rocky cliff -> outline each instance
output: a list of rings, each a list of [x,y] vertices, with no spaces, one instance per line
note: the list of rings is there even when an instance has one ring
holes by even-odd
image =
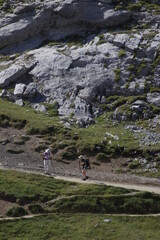
[[[122,96],[137,96],[136,100],[127,105],[125,110],[118,105],[111,114],[111,118],[121,120],[135,120],[141,118],[149,119],[155,116],[160,110],[160,5],[160,1],[156,0],[149,1],[101,0],[80,0],[22,1],[13,0],[9,1],[0,1],[1,6],[0,19],[0,87],[2,90],[1,96],[22,105],[24,100],[30,102],[34,108],[41,111],[45,111],[45,107],[41,104],[45,102],[52,104],[54,102],[61,116],[70,116],[82,119],[89,119],[91,123],[93,118],[99,115],[110,107],[106,99],[111,96],[115,95]],[[121,105],[127,104],[123,100]],[[82,126],[86,123],[78,122]]]

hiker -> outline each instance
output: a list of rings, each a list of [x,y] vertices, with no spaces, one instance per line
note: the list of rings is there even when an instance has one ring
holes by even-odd
[[[90,165],[89,160],[82,155],[81,155],[77,158],[79,158],[79,168],[81,171],[83,176],[82,180],[87,180],[88,178],[86,171],[88,169],[90,169]]]
[[[45,174],[46,174],[50,175],[51,161],[51,153],[50,149],[46,149],[44,153],[43,153],[44,167]]]

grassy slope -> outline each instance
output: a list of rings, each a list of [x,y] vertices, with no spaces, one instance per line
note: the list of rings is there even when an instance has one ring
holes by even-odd
[[[69,240],[89,240],[106,240],[104,239],[113,240],[129,240],[127,239],[134,240],[159,240],[160,232],[160,217],[139,217],[115,216],[99,215],[95,214],[94,216],[89,214],[88,215],[78,214],[63,214],[57,215],[37,217],[33,219],[18,220],[12,221],[6,221],[0,222],[0,238],[4,240],[27,240],[31,239],[38,240],[47,240],[45,239],[56,240],[62,239]],[[112,222],[108,223],[104,222],[104,219],[108,219],[112,219]],[[95,227],[97,223],[99,226]]]
[[[112,121],[110,121],[103,115],[97,119],[97,125],[91,126],[86,129],[74,128],[71,135],[72,135],[76,132],[78,135],[79,140],[74,142],[81,151],[86,150],[93,151],[95,148],[95,146],[102,146],[103,151],[107,151],[110,153],[114,152],[118,144],[126,147],[126,149],[138,148],[138,142],[134,138],[128,131],[124,129],[125,125],[123,124],[119,124],[115,126],[112,123]],[[54,133],[56,132],[63,133],[63,128],[60,126],[58,117],[50,117],[43,113],[37,113],[32,109],[28,107],[20,107],[14,104],[7,101],[0,100],[0,125],[4,126],[8,124],[14,127],[24,127],[28,133],[43,133],[41,134],[50,133]],[[113,138],[106,136],[106,143],[110,140],[113,141],[111,145],[106,144],[102,144],[101,141],[104,141],[106,131],[114,135],[118,135],[120,139],[119,141],[113,139]],[[65,138],[60,134],[57,137],[60,141]],[[54,125],[54,131],[49,129]]]
[[[114,208],[117,209],[119,204],[123,204],[123,209],[125,206],[127,210],[133,209],[141,213],[142,210],[147,208],[147,212],[155,203],[160,212],[160,198],[157,196],[150,193],[136,193],[132,195],[123,195],[133,191],[124,189],[104,186],[84,184],[79,184],[71,182],[60,181],[40,175],[29,174],[13,171],[6,171],[0,170],[0,194],[5,193],[5,197],[10,194],[19,198],[31,198],[36,195],[40,195],[40,198],[36,200],[34,198],[34,203],[40,203],[56,197],[61,196],[55,203],[51,203],[50,208],[53,205],[54,212],[62,212],[59,214],[57,213],[49,215],[36,217],[31,219],[7,220],[0,221],[0,239],[5,240],[18,240],[22,239],[26,240],[33,239],[42,240],[51,239],[55,240],[64,239],[75,239],[79,240],[92,239],[100,240],[105,239],[115,240],[120,239],[126,240],[149,239],[158,240],[160,232],[160,217],[138,217],[103,215],[101,213],[105,212],[103,208],[108,208],[108,212]],[[104,222],[104,219],[109,219],[113,220],[110,223]],[[96,212],[97,207],[99,207],[97,214],[92,214]],[[72,198],[62,198],[69,195]]]
[[[0,123],[2,126],[9,125],[17,127],[25,127],[27,132],[30,133],[40,133],[45,134],[43,133],[48,133],[50,128],[55,124],[57,128],[61,126],[58,123],[58,118],[56,117],[50,117],[45,114],[37,113],[32,109],[29,107],[20,107],[15,104],[12,103],[7,101],[2,101],[4,100],[0,99]]]
[[[145,192],[135,193],[134,191],[121,188],[117,188],[108,186],[100,185],[79,184],[75,183],[57,180],[40,175],[26,174],[14,171],[6,171],[0,170],[0,196],[3,199],[14,199],[14,201],[22,205],[26,205],[26,204],[47,202],[49,200],[58,198],[53,202],[47,203],[48,208],[50,212],[73,213],[118,213],[143,213],[155,213],[160,212],[160,196],[150,193]],[[126,195],[126,193],[133,193],[130,195]]]
[[[31,174],[25,174],[20,172],[10,171],[6,171],[0,170],[0,192],[5,192],[5,194],[9,194],[13,195],[17,198],[20,198],[25,196],[31,198],[35,199],[38,194],[42,200],[47,198],[50,199],[54,198],[55,196],[68,195],[103,195],[105,196],[110,195],[128,193],[133,191],[129,190],[126,189],[110,187],[94,185],[91,188],[89,184],[82,185],[84,184],[78,184],[73,182],[69,182],[61,181],[39,175]]]

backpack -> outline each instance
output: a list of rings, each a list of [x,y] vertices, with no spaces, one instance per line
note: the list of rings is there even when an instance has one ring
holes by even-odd
[[[85,166],[88,168],[90,168],[90,164],[88,159],[84,159]]]

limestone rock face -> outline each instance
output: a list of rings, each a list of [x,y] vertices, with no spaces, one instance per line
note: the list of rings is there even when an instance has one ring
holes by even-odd
[[[14,95],[7,98],[16,101],[18,97],[37,104],[41,102],[53,103],[57,102],[58,109],[60,116],[74,116],[78,120],[78,125],[86,126],[93,121],[90,118],[101,115],[102,109],[96,104],[105,104],[105,98],[111,95],[132,96],[147,94],[145,106],[148,104],[154,104],[159,108],[159,99],[158,92],[160,85],[160,63],[159,59],[160,53],[160,16],[142,8],[141,11],[127,11],[119,6],[121,10],[116,10],[112,0],[64,0],[36,1],[25,4],[18,5],[17,1],[11,0],[10,5],[13,9],[13,14],[3,14],[0,19],[0,88],[8,90],[8,88],[14,88]],[[146,108],[139,103],[134,103],[128,110],[132,112],[130,119],[134,120],[138,119],[141,115],[145,115],[146,119],[153,113],[149,114],[150,108]],[[129,119],[126,114],[115,109],[115,119]],[[157,93],[148,93],[151,87],[157,89]],[[43,110],[43,107],[36,105],[38,109]],[[133,4],[138,1],[131,1]]]
[[[33,38],[39,35],[44,35],[46,40],[57,40],[66,36],[77,33],[82,30],[91,29],[99,27],[112,27],[122,25],[130,21],[131,15],[128,11],[114,11],[111,6],[112,1],[101,1],[97,2],[93,0],[88,0],[82,1],[78,0],[74,1],[62,0],[57,1],[48,1],[41,4],[37,3],[26,4],[19,6],[14,10],[14,14],[8,19],[7,17],[0,21],[0,48],[10,45]],[[37,5],[38,10],[35,9]]]

